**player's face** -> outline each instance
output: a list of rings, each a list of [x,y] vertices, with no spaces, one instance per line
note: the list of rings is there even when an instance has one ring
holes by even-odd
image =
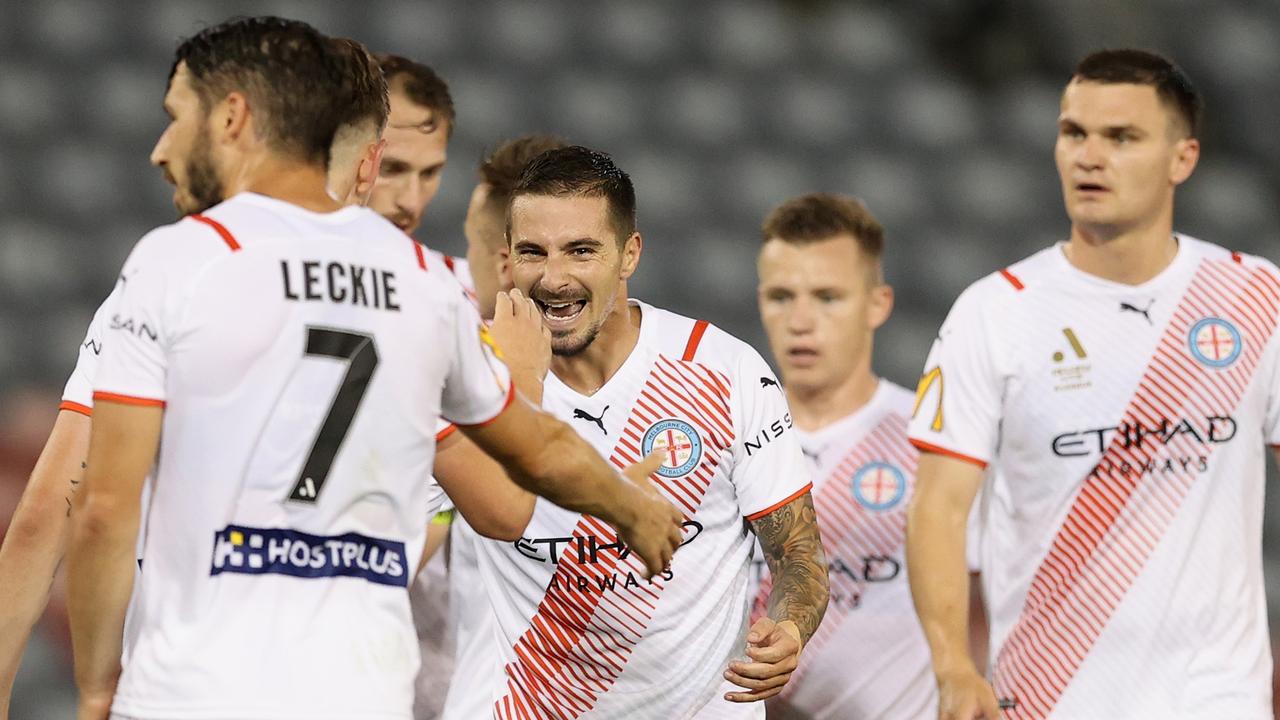
[[[489,185],[481,182],[473,191],[464,223],[464,232],[467,242],[467,257],[482,316],[489,319],[494,315],[496,295],[499,291],[508,290],[512,287],[508,263],[508,256],[505,239],[505,207],[491,207],[489,201]]]
[[[202,212],[223,200],[223,188],[212,157],[212,141],[208,125],[209,115],[202,107],[199,97],[191,85],[191,78],[185,63],[180,63],[172,78],[164,100],[164,110],[171,120],[151,152],[151,163],[161,169],[166,180],[175,186],[173,201],[180,214],[185,215]]]
[[[625,302],[625,281],[634,272],[640,256],[641,238],[635,232],[619,246],[617,232],[609,220],[608,201],[602,197],[563,197],[523,195],[515,198],[511,207],[511,231],[510,264],[514,285],[535,301],[551,334],[553,353],[563,356],[577,355],[589,346],[619,301]]]
[[[393,92],[390,96],[390,113],[387,127],[383,135],[387,145],[382,155],[380,170],[367,205],[407,233],[417,228],[426,209],[438,191],[447,157],[448,125],[442,122],[430,123],[435,113],[412,102],[403,93]],[[430,132],[424,132],[423,127],[431,127]]]
[[[791,389],[816,391],[840,385],[861,368],[870,368],[873,331],[886,320],[892,307],[892,291],[878,280],[878,275],[851,236],[839,235],[826,240],[801,245],[774,239],[765,243],[758,259],[758,300],[762,320],[774,358],[779,365],[784,383]]]
[[[1114,234],[1149,225],[1172,212],[1173,188],[1189,177],[1198,156],[1198,142],[1187,137],[1170,109],[1161,103],[1154,87],[1146,85],[1071,81],[1062,96],[1055,156],[1068,214],[1074,225],[1101,234]]]

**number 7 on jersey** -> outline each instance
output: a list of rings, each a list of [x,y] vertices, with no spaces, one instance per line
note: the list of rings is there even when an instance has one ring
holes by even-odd
[[[337,452],[346,436],[379,361],[373,336],[348,331],[308,326],[305,355],[333,358],[348,361],[348,367],[314,441],[297,480],[287,499],[310,504],[316,503],[329,473]]]

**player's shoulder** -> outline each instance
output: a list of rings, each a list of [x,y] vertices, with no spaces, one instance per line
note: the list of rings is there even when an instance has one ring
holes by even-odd
[[[913,410],[915,399],[915,392],[886,379],[881,379],[878,394],[882,397],[886,412],[900,417],[904,419],[909,419]]]
[[[953,304],[949,318],[949,322],[977,322],[995,312],[1008,313],[1030,305],[1028,301],[1053,285],[1055,278],[1055,254],[1062,251],[1055,245],[1043,249],[1010,265],[1000,268],[973,282],[962,291]]]
[[[708,321],[687,316],[633,300],[642,309],[642,323],[651,323],[645,334],[661,354],[687,362],[694,362],[721,372],[728,372],[736,367],[745,356],[759,355],[750,345]]]
[[[1237,265],[1246,270],[1256,271],[1268,276],[1273,284],[1280,284],[1280,267],[1270,260],[1260,256],[1236,251],[1214,243],[1183,234],[1177,234],[1179,241],[1185,249],[1206,260]]]
[[[173,270],[194,269],[212,261],[240,250],[240,245],[233,235],[219,222],[203,214],[192,214],[172,223],[155,228],[146,234],[139,240],[130,256],[129,265]]]

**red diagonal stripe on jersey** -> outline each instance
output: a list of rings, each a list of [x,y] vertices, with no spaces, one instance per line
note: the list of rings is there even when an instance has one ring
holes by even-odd
[[[865,577],[864,557],[900,557],[905,537],[906,509],[914,483],[918,452],[907,440],[907,419],[894,414],[887,414],[858,443],[851,448],[813,495],[824,546],[830,563],[843,563],[849,571],[834,566],[830,576],[832,600],[818,629],[808,643],[799,665],[783,694],[788,697],[800,684],[800,680],[814,663],[823,660],[820,650],[837,636],[842,624],[857,608],[856,602],[847,599],[859,598],[870,589]],[[873,462],[886,462],[903,470],[907,485],[906,494],[894,509],[876,513],[855,500],[851,482],[857,471]],[[753,605],[752,622],[765,614],[772,583],[766,570]],[[910,608],[903,608],[904,615],[914,622]]]
[[[668,581],[659,576],[651,581],[640,580],[643,567],[634,555],[622,556],[617,548],[607,547],[618,542],[613,529],[593,516],[582,516],[560,557],[555,574],[526,631],[513,647],[517,659],[506,666],[507,692],[494,706],[495,716],[501,720],[525,718],[573,719],[589,711],[622,673],[630,654],[642,639]],[[690,518],[695,515],[725,451],[734,440],[726,378],[697,363],[673,360],[659,356],[624,426],[609,460],[620,469],[640,460],[643,434],[656,422],[677,417],[692,424],[703,441],[702,458],[692,472],[676,479],[653,475],[653,484]],[[629,574],[638,579],[634,586],[627,581]]]
[[[1280,304],[1280,281],[1267,271],[1224,260],[1204,260],[1195,273],[1118,425],[1131,433],[1116,431],[1099,462],[1082,484],[1031,584],[1021,616],[998,653],[995,674],[996,694],[1016,698],[1018,705],[1004,714],[1012,720],[1048,717],[1177,514],[1198,473],[1188,469],[1161,474],[1158,483],[1144,469],[1150,463],[1165,461],[1157,455],[1162,446],[1173,455],[1209,455],[1214,446],[1203,446],[1183,434],[1172,433],[1161,421],[1231,415],[1250,382],[1264,347],[1275,332]],[[1218,317],[1235,325],[1244,346],[1228,368],[1212,368],[1192,358],[1188,344],[1191,327],[1205,317]],[[1133,428],[1159,428],[1165,442],[1132,442]]]

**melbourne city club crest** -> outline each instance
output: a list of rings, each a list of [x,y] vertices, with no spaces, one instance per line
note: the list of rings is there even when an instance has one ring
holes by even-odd
[[[698,464],[702,455],[702,442],[698,433],[694,427],[686,422],[674,419],[667,419],[658,422],[649,428],[642,437],[642,455],[647,456],[656,450],[663,454],[663,463],[656,472],[663,477],[674,478],[689,474]]]
[[[897,467],[889,463],[874,461],[864,465],[855,472],[851,482],[853,496],[860,505],[869,510],[883,512],[893,509],[904,500],[907,490],[907,482],[905,474]]]
[[[1207,317],[1195,323],[1189,333],[1188,342],[1190,351],[1196,360],[1212,368],[1226,368],[1236,361],[1242,351],[1242,339],[1240,333],[1232,323],[1218,317]]]

